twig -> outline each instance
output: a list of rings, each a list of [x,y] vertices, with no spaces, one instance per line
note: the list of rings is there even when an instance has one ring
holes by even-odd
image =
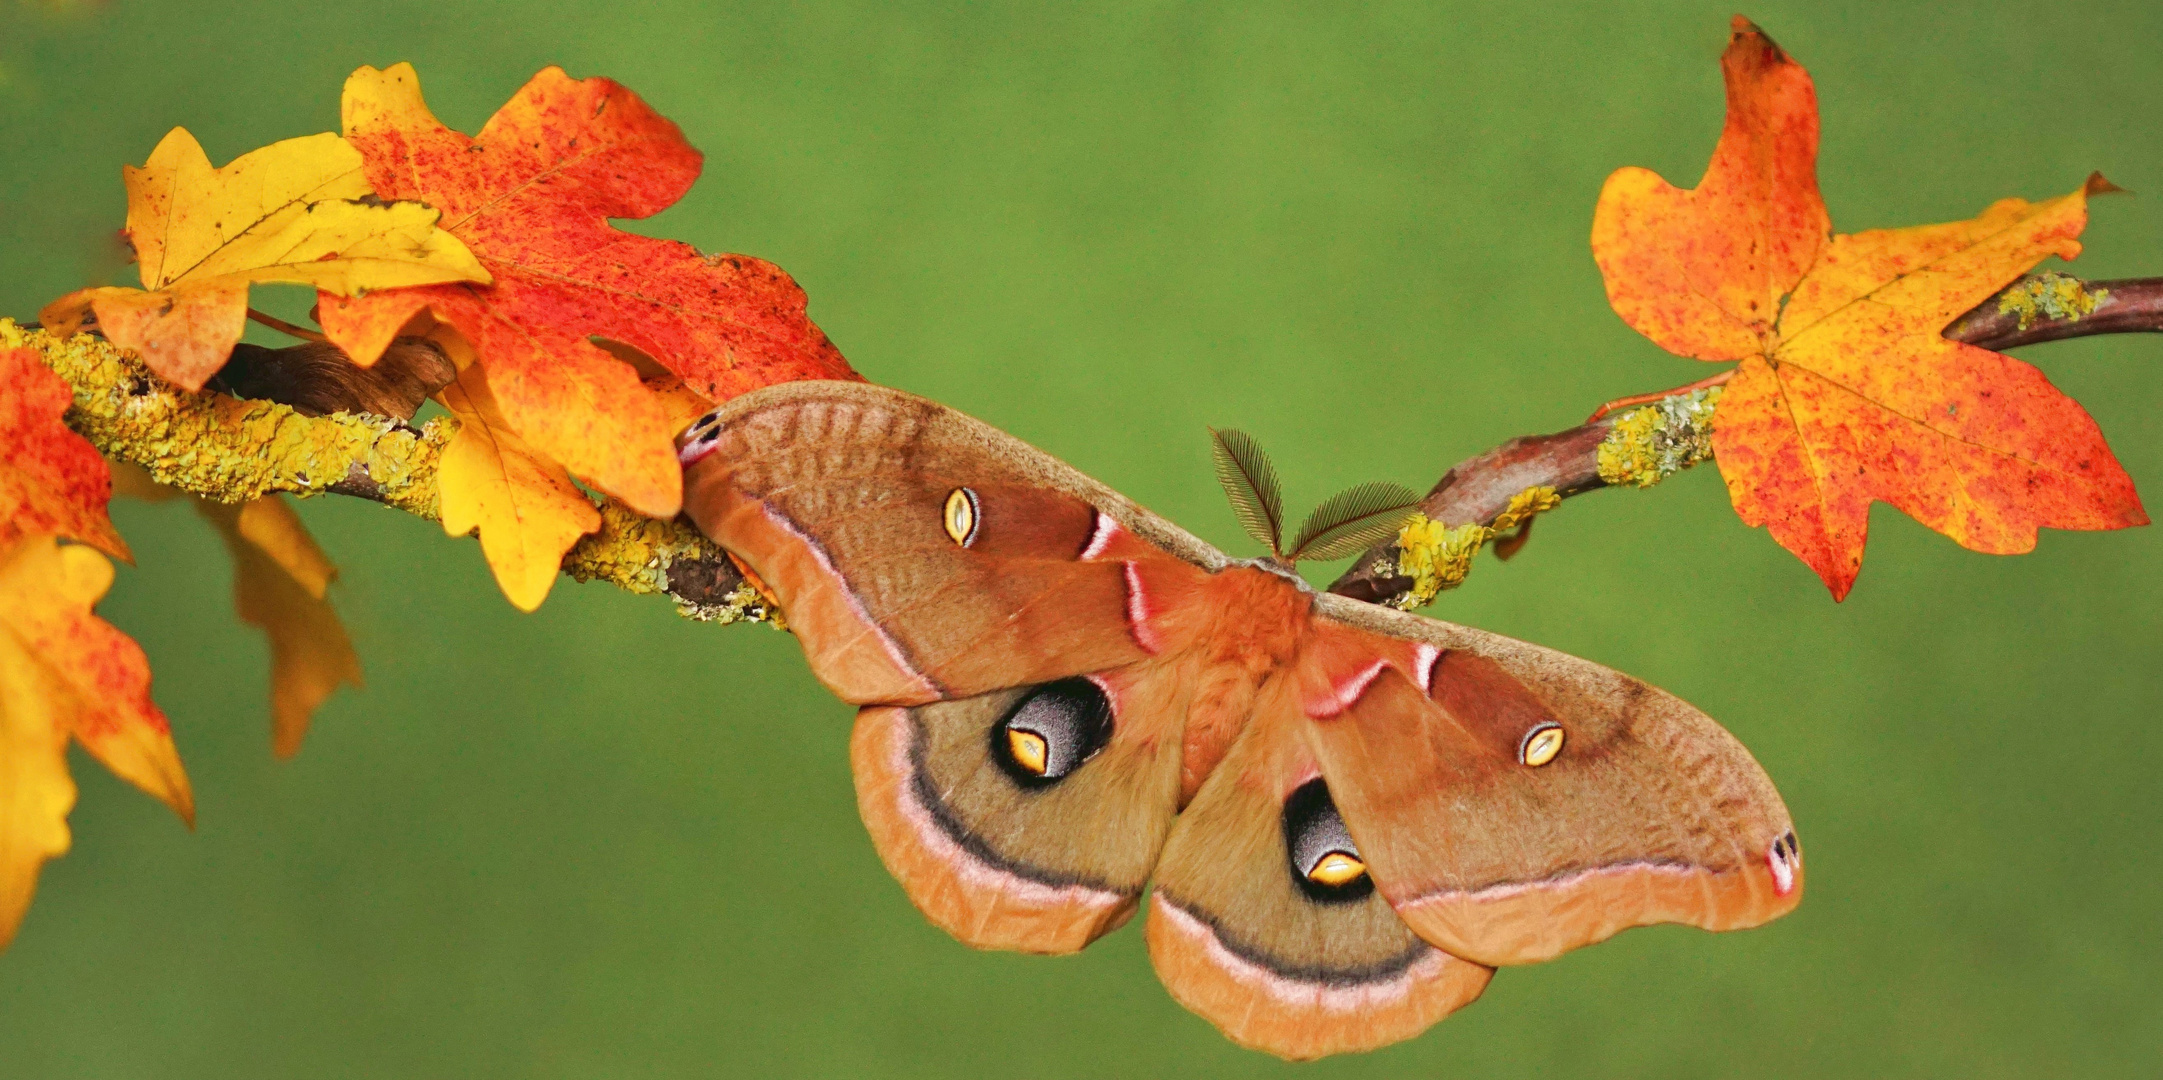
[[[2099,334],[2163,332],[2163,277],[2089,282],[2058,273],[2048,272],[2027,276],[1946,327],[1944,337],[1998,351],[2031,344]]]
[[[247,318],[267,327],[304,341],[322,343],[330,340],[323,333],[290,323],[251,307],[246,310]]]

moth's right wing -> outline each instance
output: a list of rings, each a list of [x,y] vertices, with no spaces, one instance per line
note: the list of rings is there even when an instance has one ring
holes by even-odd
[[[1145,626],[1137,616],[1145,590],[1158,598],[1191,586],[1224,560],[1221,554],[1048,455],[961,413],[899,391],[859,383],[801,382],[777,385],[733,399],[694,426],[684,440],[686,510],[702,531],[740,559],[775,596],[817,676],[841,698],[857,705],[916,705],[964,698],[1130,665],[1177,646],[1163,626]]]

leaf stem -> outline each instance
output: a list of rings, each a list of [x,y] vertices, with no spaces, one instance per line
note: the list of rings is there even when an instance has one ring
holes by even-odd
[[[1669,390],[1633,395],[1608,401],[1595,409],[1586,422],[1595,422],[1615,411],[1656,402],[1664,398],[1723,385],[1732,378],[1735,369],[1731,368],[1702,380]]]
[[[250,320],[298,339],[316,343],[324,343],[329,340],[323,333],[284,321],[250,306],[247,310],[247,316]]]

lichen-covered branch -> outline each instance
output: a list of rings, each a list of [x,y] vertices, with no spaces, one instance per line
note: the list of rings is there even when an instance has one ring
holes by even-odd
[[[1949,325],[1943,333],[1948,338],[1999,351],[2024,345],[2100,334],[2163,332],[2163,277],[2090,282],[2060,273],[2047,271],[2025,277]]]
[[[363,497],[433,521],[439,516],[436,470],[443,449],[456,429],[456,420],[445,416],[416,427],[395,418],[345,411],[312,416],[277,401],[239,399],[218,392],[190,393],[163,381],[128,353],[87,333],[65,339],[0,318],[0,347],[33,347],[75,390],[67,421],[109,457],[143,466],[157,482],[220,502],[244,502],[275,491],[307,496],[329,493]],[[604,499],[601,529],[581,539],[565,557],[564,570],[579,580],[602,580],[637,593],[667,594],[690,617],[721,622],[769,618],[761,598],[747,587],[724,553],[685,522],[651,520]]]
[[[1460,538],[1495,539],[1497,519],[1511,511],[1513,497],[1535,489],[1551,489],[1559,499],[1610,486],[1648,487],[1712,456],[1711,433],[1719,387],[1673,395],[1553,435],[1522,437],[1464,461],[1445,472],[1421,503],[1423,519]],[[1949,325],[1942,333],[1947,338],[1999,351],[2026,344],[2101,334],[2163,331],[2163,278],[2092,282],[2053,272],[2025,276]],[[1409,531],[1397,541],[1370,549],[1330,586],[1330,592],[1403,608],[1431,600],[1430,582],[1416,573],[1422,536]],[[1471,543],[1435,587],[1450,588],[1462,581],[1476,543]]]
[[[65,339],[0,318],[0,346],[33,346],[75,389],[68,422],[110,457],[143,465],[159,482],[214,500],[237,503],[273,492],[361,496],[431,520],[438,516],[435,468],[457,422],[445,416],[421,425],[363,411],[415,403],[442,382],[448,364],[417,338],[406,361],[364,369],[315,341],[287,350],[255,350],[218,385],[281,400],[247,400],[214,391],[194,395],[167,384],[124,351],[91,334]],[[1465,579],[1474,553],[1572,496],[1610,486],[1647,487],[1711,457],[1711,433],[1719,387],[1674,394],[1556,434],[1516,438],[1457,464],[1439,479],[1400,538],[1363,554],[1330,588],[1345,596],[1402,607],[1418,606]],[[689,617],[720,622],[778,619],[720,549],[683,520],[651,520],[603,499],[600,530],[585,537],[564,557],[563,571],[581,581],[601,580],[636,593],[666,594]],[[2092,282],[2048,272],[2023,278],[1948,326],[1945,337],[1994,349],[2095,334],[2163,331],[2163,278]]]
[[[220,502],[241,503],[278,490],[307,496],[330,491],[359,495],[428,518],[437,516],[436,464],[452,428],[436,422],[417,429],[392,418],[347,413],[307,418],[288,405],[262,400],[243,400],[216,393],[189,393],[160,379],[132,356],[99,337],[81,334],[65,339],[0,318],[0,345],[33,347],[75,390],[67,421],[109,457],[143,465],[159,483]]]

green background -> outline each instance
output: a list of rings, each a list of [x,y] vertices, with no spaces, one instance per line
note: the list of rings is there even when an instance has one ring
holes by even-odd
[[[1446,464],[1514,435],[1568,427],[1602,399],[1696,380],[1712,369],[1662,354],[1609,312],[1585,239],[1602,177],[1628,163],[1692,184],[1718,133],[1727,8],[1695,4],[1257,6],[968,4],[114,3],[69,9],[8,5],[0,39],[0,311],[21,316],[86,281],[127,279],[110,240],[125,210],[118,170],[184,123],[219,162],[271,140],[335,128],[341,78],[357,65],[415,61],[436,112],[469,132],[542,65],[628,82],[708,154],[704,182],[645,231],[776,260],[809,289],[813,314],[866,376],[946,401],[1021,435],[1237,553],[1249,553],[1209,475],[1204,424],[1245,426],[1274,450],[1294,504],[1366,478],[1426,486]],[[323,498],[302,511],[346,571],[336,596],[367,665],[369,689],[333,699],[297,761],[269,757],[262,641],[231,614],[223,549],[185,508],[120,504],[114,515],[140,555],[101,610],[146,647],[201,804],[195,834],[79,755],[75,852],[47,868],[36,906],[0,966],[0,1077],[1272,1076],[1290,1068],[1229,1043],[1158,988],[1134,927],[1069,960],[972,953],[924,923],[880,867],[856,819],[845,752],[850,713],[812,682],[788,636],[682,622],[664,602],[564,581],[538,615],[518,616],[496,593],[473,543],[372,505]],[[2163,1051],[2162,764],[2163,534],[2047,534],[2029,557],[1974,555],[1882,506],[1859,587],[1838,606],[1797,560],[1737,521],[1712,468],[1655,489],[1571,501],[1507,567],[1487,560],[1431,613],[1538,641],[1636,673],[1703,706],[1748,743],[1782,788],[1809,854],[1808,901],[1771,927],[1729,936],[1658,927],[1497,979],[1483,1001],[1408,1044],[1307,1068],[1319,1076],[2151,1076]],[[2143,196],[2098,202],[2079,269],[2096,278],[2163,271],[2163,6],[2140,2],[1977,6],[1769,2],[1750,13],[1814,71],[1823,103],[1822,187],[1841,231],[1968,217],[1998,197],[2062,194],[2094,168]],[[2150,497],[2163,490],[2163,344],[2121,336],[2024,351],[2092,411]],[[263,290],[274,310],[305,310],[297,291]]]

